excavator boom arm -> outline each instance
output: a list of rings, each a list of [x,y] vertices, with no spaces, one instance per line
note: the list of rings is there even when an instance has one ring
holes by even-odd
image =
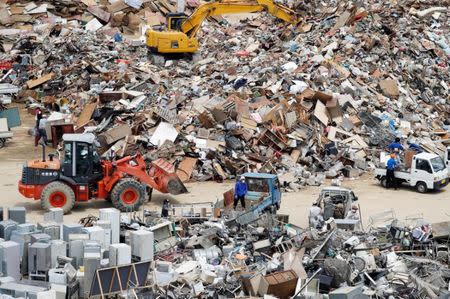
[[[292,24],[298,23],[298,19],[295,12],[292,10],[271,0],[226,0],[222,1],[218,1],[204,4],[198,7],[191,16],[184,21],[180,30],[190,37],[194,37],[198,31],[204,19],[211,16],[227,14],[244,13],[258,12],[265,10],[276,17]]]

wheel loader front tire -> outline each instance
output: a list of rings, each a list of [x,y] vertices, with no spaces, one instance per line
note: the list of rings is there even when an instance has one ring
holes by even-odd
[[[140,183],[136,180],[131,178],[127,178],[119,181],[113,188],[111,194],[111,200],[115,208],[116,208],[123,212],[127,212],[134,211],[138,210],[145,200],[146,196],[145,186]]]
[[[71,187],[64,183],[60,182],[52,182],[45,186],[41,194],[41,205],[44,210],[48,211],[52,208],[62,208],[64,213],[65,214],[71,211],[74,206],[76,200],[74,192]]]

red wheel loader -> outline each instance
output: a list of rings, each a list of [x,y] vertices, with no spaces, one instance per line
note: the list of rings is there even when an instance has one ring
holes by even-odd
[[[63,158],[59,160],[49,153],[47,161],[44,146],[42,160],[33,160],[24,165],[21,179],[18,185],[19,192],[25,197],[40,200],[43,208],[47,210],[51,208],[62,208],[66,214],[71,210],[76,202],[89,200],[95,198],[110,200],[117,209],[124,212],[137,210],[151,194],[152,189],[175,195],[188,192],[176,174],[173,165],[161,159],[154,160],[148,166],[140,153],[115,160],[101,159],[95,148],[95,135],[91,133],[85,134],[63,134]]]

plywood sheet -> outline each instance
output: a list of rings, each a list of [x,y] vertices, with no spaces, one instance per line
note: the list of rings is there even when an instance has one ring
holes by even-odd
[[[179,165],[176,171],[176,173],[182,182],[185,182],[189,180],[191,176],[196,164],[198,160],[197,158],[189,157],[185,157]]]
[[[34,80],[30,80],[26,83],[28,88],[31,89],[40,85],[52,79],[54,75],[54,73],[49,73],[39,78]]]
[[[85,105],[76,123],[76,127],[78,128],[83,126],[87,124],[90,120],[94,112],[96,107],[97,107],[97,103],[92,103]]]

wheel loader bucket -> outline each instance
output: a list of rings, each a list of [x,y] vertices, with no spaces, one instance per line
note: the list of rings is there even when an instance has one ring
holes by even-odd
[[[162,159],[158,159],[151,162],[150,174],[154,179],[158,186],[157,190],[164,193],[169,193],[173,195],[183,194],[188,192],[185,186],[178,176],[175,171],[175,167],[170,163]]]

